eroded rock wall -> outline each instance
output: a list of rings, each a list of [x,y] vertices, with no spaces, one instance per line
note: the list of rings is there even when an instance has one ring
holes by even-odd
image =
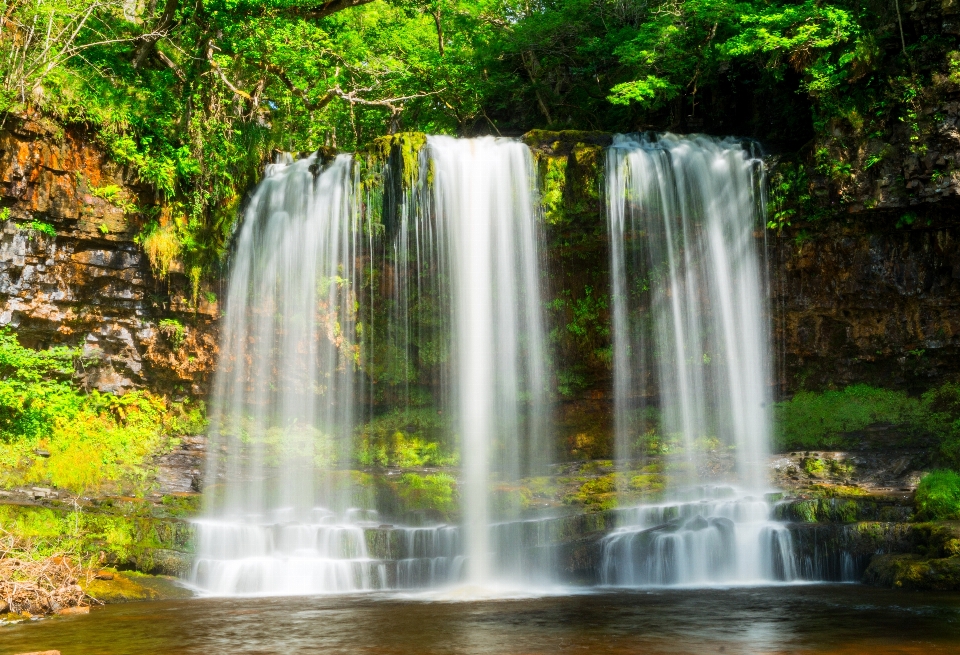
[[[139,209],[156,202],[131,172],[111,161],[89,136],[34,120],[6,119],[0,139],[0,326],[12,326],[27,346],[82,345],[87,358],[82,374],[88,387],[118,392],[140,385],[174,393],[205,395],[216,359],[216,304],[201,296],[197,308],[186,301],[186,280],[156,280],[135,237],[141,227]],[[830,218],[766,234],[779,388],[781,394],[861,382],[920,391],[960,373],[960,200],[952,182],[933,194],[924,187],[897,209],[863,208],[887,203],[884,185],[860,187],[859,202]],[[610,381],[606,241],[602,202],[602,149],[610,140],[601,133],[531,133],[526,139],[534,149],[541,172],[548,229],[549,304],[563,377],[558,383],[561,399],[576,411],[582,403],[606,406]],[[604,439],[574,421],[564,429],[582,455],[602,454]],[[926,150],[939,153],[931,165],[960,158],[960,141],[951,151],[942,134]],[[182,343],[157,329],[161,318],[174,318],[185,326]],[[891,157],[883,166],[899,162],[904,174],[915,169],[911,157]],[[589,412],[597,426],[606,425],[607,411],[595,408]],[[938,106],[930,113],[949,123],[954,112]],[[954,178],[937,177],[938,184]]]
[[[779,390],[784,395],[803,389],[822,389],[864,382],[878,386],[899,388],[918,393],[943,382],[960,378],[960,202],[952,197],[924,209],[910,225],[905,225],[900,214],[875,211],[851,215],[818,225],[767,235]]]
[[[202,300],[196,309],[185,303],[183,285],[174,280],[155,280],[146,257],[135,240],[140,228],[140,209],[154,200],[130,171],[111,162],[93,140],[78,130],[64,130],[43,120],[7,118],[0,132],[0,325],[14,328],[21,343],[38,348],[60,344],[83,347],[83,368],[77,373],[88,387],[118,393],[138,386],[175,394],[203,395],[216,358],[216,305]],[[183,338],[166,336],[157,326],[164,317],[184,325]]]

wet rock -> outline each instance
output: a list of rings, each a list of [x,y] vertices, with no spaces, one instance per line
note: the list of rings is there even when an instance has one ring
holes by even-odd
[[[874,556],[864,574],[863,582],[870,585],[918,590],[955,591],[960,590],[960,557],[939,558],[929,559],[917,554],[886,554]]]
[[[929,218],[908,229],[897,226],[897,216],[865,216],[855,219],[827,221],[816,228],[790,231],[770,240],[769,258],[774,276],[772,287],[775,338],[779,355],[780,389],[788,394],[800,389],[834,388],[859,382],[921,391],[960,373],[960,277],[960,226],[952,217],[959,203],[945,201],[926,212]],[[860,435],[864,442],[881,446],[904,438],[891,427]]]
[[[56,615],[81,615],[90,613],[90,606],[76,606],[72,607],[62,608],[56,611]]]
[[[703,530],[708,528],[710,524],[702,516],[698,515],[684,524],[684,529],[691,531],[698,531]]]

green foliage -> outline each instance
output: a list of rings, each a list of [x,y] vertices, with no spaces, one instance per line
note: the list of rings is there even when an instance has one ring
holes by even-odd
[[[124,190],[119,185],[109,185],[102,187],[91,187],[89,190],[93,196],[103,199],[124,211],[124,213],[129,214],[135,213],[137,209],[136,204],[128,198]]]
[[[141,491],[151,472],[150,456],[172,445],[172,435],[200,432],[205,424],[203,407],[186,404],[168,404],[163,398],[144,391],[133,391],[121,396],[96,392],[82,393],[71,380],[79,350],[61,347],[40,351],[21,346],[10,331],[0,332],[0,483],[5,486],[30,483],[46,483],[80,494],[118,485],[131,491]]]
[[[150,550],[157,548],[183,549],[186,545],[185,535],[165,521],[153,519],[144,508],[131,507],[117,512],[90,511],[86,508],[67,511],[46,508],[0,505],[0,525],[7,534],[13,537],[18,556],[33,559],[67,554],[82,559],[100,563],[101,554],[106,555],[109,560],[123,564],[136,564],[145,570],[151,567]]]
[[[861,384],[850,386],[840,391],[810,392],[803,391],[798,393],[789,401],[777,403],[774,410],[776,427],[775,438],[776,446],[781,449],[798,449],[839,448],[845,445],[845,433],[861,430],[875,423],[885,423],[915,425],[920,414],[921,405],[919,399],[911,398],[903,392],[880,389]]]
[[[231,0],[128,2],[120,0],[38,0],[5,4],[0,56],[6,63],[0,81],[0,113],[38,110],[64,124],[89,127],[114,159],[155,190],[159,203],[141,208],[114,185],[89,188],[90,193],[142,218],[140,239],[158,276],[166,276],[176,260],[191,278],[196,302],[202,276],[222,261],[242,198],[275,148],[299,152],[399,145],[407,177],[418,169],[410,163],[423,143],[396,143],[396,132],[474,133],[515,133],[549,126],[626,131],[652,125],[683,129],[686,117],[697,120],[707,99],[740,94],[743,87],[783,108],[777,117],[724,119],[729,128],[783,122],[782,132],[817,130],[816,167],[842,186],[883,160],[884,149],[858,155],[838,135],[847,130],[880,143],[891,126],[906,124],[915,152],[922,154],[920,97],[936,78],[948,83],[960,77],[960,55],[951,37],[915,38],[903,49],[893,8],[844,0],[658,0],[626,3],[615,0],[560,0],[536,4],[456,0],[362,0],[358,3]],[[812,208],[806,171],[799,167],[776,180],[770,223],[781,229]],[[552,156],[544,161],[544,217],[557,225],[578,201],[562,171],[580,155]]]
[[[616,494],[617,489],[623,486],[623,474],[612,473],[600,477],[588,479],[582,483],[576,492],[563,498],[566,503],[572,503],[581,504],[588,508],[599,510],[613,509],[617,507],[618,501]]]
[[[609,296],[604,293],[596,293],[591,286],[585,285],[581,293],[575,297],[568,288],[564,290],[548,304],[548,308],[555,314],[558,327],[553,328],[549,337],[556,343],[561,343],[566,339],[572,339],[582,347],[589,349],[596,360],[605,365],[612,366],[612,352],[609,346],[610,327],[609,320]],[[575,380],[571,379],[564,383],[576,387]],[[568,374],[575,377],[575,371]]]
[[[922,395],[921,402],[922,409],[918,423],[920,428],[938,437],[939,441],[939,458],[946,465],[956,469],[960,469],[960,384],[948,383],[939,387],[929,390]]]
[[[947,383],[928,391],[918,398],[909,396],[904,392],[876,388],[865,385],[854,385],[839,391],[801,392],[788,401],[777,403],[774,408],[775,430],[775,446],[782,450],[801,449],[808,450],[842,448],[850,445],[848,433],[859,431],[878,423],[886,423],[896,427],[903,434],[904,446],[920,438],[933,439],[937,445],[937,456],[943,464],[953,467],[960,467],[960,384]]]
[[[422,476],[417,474],[408,473],[401,476],[398,492],[407,510],[426,510],[435,512],[444,517],[449,517],[457,510],[456,503],[457,498],[455,477],[444,473],[431,474]]]
[[[921,520],[960,520],[960,474],[951,470],[937,470],[929,473],[922,478],[917,488],[915,499],[916,511],[916,517]]]
[[[55,238],[57,234],[53,225],[39,221],[31,221],[26,227],[31,230],[41,234],[49,238]],[[7,209],[8,213],[9,209]]]
[[[795,220],[810,222],[820,220],[830,214],[816,200],[811,192],[810,173],[807,166],[802,163],[793,161],[786,161],[778,164],[773,170],[769,180],[767,209],[768,213],[767,227],[781,232],[786,227],[790,227]]]
[[[166,318],[160,320],[158,324],[158,329],[169,341],[173,349],[178,350],[182,345],[186,336],[186,329],[182,323],[176,319]]]
[[[543,157],[540,162],[542,177],[540,192],[541,205],[545,221],[548,225],[561,224],[563,217],[564,191],[566,182],[567,166],[567,157]]]
[[[456,465],[459,461],[459,454],[444,443],[448,433],[448,422],[441,413],[429,408],[399,409],[376,418],[359,428],[359,443],[356,454],[357,462],[364,466],[393,466],[405,468]]]

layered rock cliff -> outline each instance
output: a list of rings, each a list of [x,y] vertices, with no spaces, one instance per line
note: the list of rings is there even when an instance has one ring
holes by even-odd
[[[775,340],[781,393],[788,394],[799,389],[838,387],[858,382],[919,392],[960,375],[960,231],[956,201],[946,201],[925,211],[912,225],[902,225],[898,216],[879,212],[865,212],[803,230],[793,230],[769,238]]]
[[[155,203],[149,190],[138,184],[134,174],[110,161],[92,138],[78,129],[64,129],[38,117],[18,119],[8,116],[0,133],[0,296],[0,327],[14,328],[22,344],[38,348],[59,344],[83,347],[83,368],[77,373],[87,387],[119,393],[138,385],[169,393],[203,395],[215,362],[217,306],[201,298],[196,308],[189,303],[185,284],[174,275],[170,280],[155,280],[146,257],[136,241],[141,210]],[[161,330],[160,320],[167,319],[166,329]]]

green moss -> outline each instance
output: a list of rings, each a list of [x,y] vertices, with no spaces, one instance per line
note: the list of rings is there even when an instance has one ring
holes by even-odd
[[[663,476],[659,474],[641,474],[631,477],[630,482],[630,489],[636,491],[646,494],[655,494],[663,491],[665,485],[665,481]]]
[[[607,475],[583,480],[578,489],[574,492],[564,497],[564,503],[581,505],[591,511],[602,511],[616,508],[618,505],[617,490],[625,485],[621,474],[613,473]]]
[[[161,502],[165,515],[175,518],[187,518],[195,516],[199,514],[201,508],[202,500],[200,494],[179,494],[175,495],[167,495],[162,498]]]
[[[950,470],[938,470],[925,475],[918,486],[915,498],[916,512],[917,518],[923,520],[955,520],[960,519],[960,474]]]
[[[166,318],[160,320],[158,324],[159,331],[169,340],[171,347],[175,350],[179,349],[182,345],[186,336],[186,329],[182,323],[176,319]]]
[[[402,167],[404,188],[408,189],[414,187],[418,181],[420,170],[420,153],[427,143],[427,134],[420,132],[406,132],[380,137],[374,140],[370,150],[374,157],[384,164],[392,157],[399,157],[399,163]]]
[[[564,194],[566,183],[567,157],[561,157],[541,156],[539,160],[541,205],[545,222],[549,225],[557,225],[562,223],[565,217]]]
[[[358,429],[359,441],[355,457],[361,466],[387,466],[410,467],[455,465],[459,463],[459,454],[449,443],[449,423],[445,416],[431,407],[394,410],[372,420]]]
[[[443,473],[424,475],[409,473],[401,476],[397,487],[398,493],[407,511],[423,511],[434,512],[444,519],[452,517],[456,510],[457,491],[456,480],[450,475]]]
[[[871,387],[867,385],[854,385],[838,391],[798,392],[791,400],[777,403],[774,409],[776,446],[781,450],[822,450],[848,448],[856,445],[862,430],[876,424],[886,424],[900,434],[899,443],[884,446],[912,447],[933,445],[940,465],[955,468],[960,467],[960,384],[948,383],[927,391],[918,398],[910,396],[904,392]],[[842,476],[851,474],[851,470],[831,470],[832,475]]]
[[[895,588],[918,590],[953,591],[960,590],[960,557],[928,559],[916,554],[888,554],[874,556],[864,576],[864,581],[870,584]]]
[[[59,347],[44,351],[22,347],[10,331],[0,330],[0,485],[47,484],[79,494],[106,490],[141,495],[151,489],[154,471],[153,458],[175,446],[174,435],[198,433],[205,428],[204,407],[201,403],[171,403],[161,396],[138,390],[119,396],[96,392],[85,393],[72,379],[74,367],[81,365],[78,350]]]
[[[809,458],[804,460],[803,465],[804,471],[809,475],[816,477],[822,477],[826,472],[827,468],[822,459],[814,458]]]
[[[192,528],[184,522],[155,518],[152,514],[153,508],[146,502],[122,507],[84,508],[80,511],[29,506],[0,505],[0,528],[12,538],[24,556],[37,559],[65,553],[83,560],[100,561],[105,558],[106,562],[150,572],[158,568],[157,553],[164,551],[189,552],[192,546]]]
[[[603,147],[582,143],[577,143],[571,153],[573,177],[571,188],[571,212],[575,214],[584,214],[599,213],[600,189],[603,183]]]
[[[807,492],[817,497],[828,498],[860,498],[869,495],[864,489],[855,486],[837,485],[813,485]]]
[[[81,586],[86,593],[96,599],[106,603],[129,602],[134,601],[155,600],[159,599],[160,594],[150,587],[139,584],[137,580],[127,575],[122,574],[113,569],[104,569],[104,573],[108,574],[111,579],[95,579],[88,582],[81,581]]]
[[[533,148],[541,149],[547,146],[553,146],[553,150],[568,151],[575,144],[589,144],[599,147],[608,146],[612,141],[612,133],[599,131],[565,130],[556,131],[535,129],[527,132],[522,138],[523,142]]]
[[[896,424],[914,423],[919,412],[920,402],[903,392],[874,388],[867,385],[852,385],[840,391],[812,392],[799,392],[789,401],[777,403],[775,407],[776,435],[777,446],[783,449],[822,449],[847,446],[846,434],[880,422]]]

